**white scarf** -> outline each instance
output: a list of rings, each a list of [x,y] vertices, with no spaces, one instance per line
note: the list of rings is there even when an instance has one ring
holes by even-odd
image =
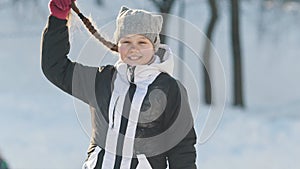
[[[156,78],[162,71],[171,75],[172,75],[174,66],[173,55],[170,49],[167,45],[161,45],[159,46],[165,50],[164,56],[160,57],[155,55],[155,60],[152,64],[148,65],[136,65],[134,72],[134,84],[136,84],[136,90],[133,97],[130,110],[126,132],[124,139],[124,144],[122,156],[121,168],[128,169],[130,168],[131,160],[133,153],[133,149],[136,129],[139,115],[143,100],[147,93],[148,87]],[[117,144],[121,122],[123,107],[127,92],[130,86],[130,75],[127,64],[120,60],[115,64],[117,72],[116,78],[114,82],[114,89],[111,98],[109,108],[109,128],[108,130],[105,148],[106,152],[104,156],[103,163],[103,167],[109,169],[113,167],[111,164],[114,164],[115,160],[115,156]]]

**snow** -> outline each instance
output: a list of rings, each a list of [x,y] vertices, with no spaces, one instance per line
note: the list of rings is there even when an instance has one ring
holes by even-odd
[[[209,169],[254,169],[298,169],[300,165],[298,158],[300,154],[300,119],[299,112],[300,108],[299,67],[300,60],[299,53],[300,34],[298,29],[300,15],[299,4],[286,4],[282,8],[270,3],[264,12],[260,12],[260,1],[243,1],[241,14],[242,48],[244,70],[245,97],[246,109],[232,107],[232,82],[230,41],[229,30],[229,3],[224,1],[219,1],[221,12],[213,42],[216,52],[223,65],[226,81],[226,105],[219,125],[211,137],[205,142],[199,141],[197,145],[197,162],[198,168]],[[1,67],[0,75],[2,79],[0,85],[0,152],[12,168],[19,169],[67,169],[79,168],[85,159],[89,141],[88,133],[90,129],[88,108],[70,96],[60,91],[47,80],[42,73],[40,66],[40,43],[41,33],[46,23],[48,13],[47,0],[41,0],[36,8],[29,4],[34,1],[26,1],[26,5],[6,6],[0,9],[0,15],[4,16],[0,27]],[[82,2],[78,0],[79,6],[82,11],[93,18],[95,24],[99,26],[104,34],[111,38],[113,27],[113,23],[119,9],[122,4],[135,8],[143,8],[148,10],[155,11],[154,5],[146,1],[118,0],[112,4],[110,0],[105,0],[105,7],[94,7],[92,1]],[[99,48],[95,49],[96,41],[92,39],[82,26],[79,20],[74,17],[72,31],[72,49],[70,57],[89,64],[110,63],[118,58],[109,55],[102,57],[102,60],[86,59],[84,54],[89,51],[96,57],[103,49]],[[187,0],[186,20],[194,25],[200,30],[204,30],[209,14],[208,7],[205,1]],[[201,97],[201,103],[192,109],[198,111],[195,125],[199,138],[206,118],[211,107],[204,105]],[[194,72],[195,77],[202,72],[193,68],[190,62],[186,61],[185,73]],[[191,86],[200,83],[200,87],[195,90],[200,90],[202,81],[198,79],[194,81],[186,77],[181,80],[187,85],[192,81]],[[195,88],[189,89],[191,104],[195,106],[200,97],[191,94]],[[222,82],[218,76],[216,67],[213,72],[215,82]],[[177,15],[179,7],[177,2],[172,14]],[[224,92],[216,88],[216,98]],[[186,50],[187,56],[194,57],[193,52]],[[10,4],[10,1],[1,1],[0,5]],[[176,44],[171,40],[171,45],[176,52]]]

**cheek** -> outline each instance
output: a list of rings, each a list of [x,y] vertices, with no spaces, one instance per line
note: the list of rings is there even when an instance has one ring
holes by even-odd
[[[124,60],[124,57],[125,59],[127,52],[128,54],[128,49],[126,47],[122,46],[121,45],[118,49],[121,59]]]
[[[144,57],[145,55],[147,59],[151,59],[154,54],[154,50],[150,48],[151,49],[146,49],[141,51]]]

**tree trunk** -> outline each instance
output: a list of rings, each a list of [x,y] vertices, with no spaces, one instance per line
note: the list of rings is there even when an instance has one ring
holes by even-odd
[[[209,0],[211,15],[210,21],[207,27],[206,32],[207,38],[204,45],[204,50],[203,54],[204,58],[204,64],[203,68],[204,78],[204,90],[205,96],[204,94],[206,104],[211,104],[211,100],[212,96],[211,91],[211,85],[209,77],[208,72],[210,72],[210,60],[211,44],[213,33],[217,19],[218,19],[218,12],[216,2],[215,0]]]
[[[233,58],[234,84],[234,105],[244,107],[243,96],[243,90],[242,75],[241,50],[240,45],[239,26],[239,0],[231,0],[231,8],[232,6],[231,12],[232,10],[231,17],[231,25],[232,31],[231,29],[232,44]]]
[[[102,6],[103,4],[103,0],[96,0],[96,4],[99,6]]]
[[[185,58],[184,55],[185,52],[184,43],[181,42],[184,42],[185,34],[185,24],[180,24],[179,27],[178,38],[179,36],[178,47],[178,55],[180,59],[182,59],[183,62]],[[181,0],[179,12],[179,16],[180,18],[184,18],[185,16],[185,0]],[[182,80],[184,77],[184,70],[183,65],[179,60],[178,65],[178,75]]]
[[[152,1],[159,10],[163,17],[163,23],[162,30],[160,36],[161,43],[166,43],[166,27],[168,20],[168,16],[164,14],[169,14],[171,10],[171,8],[172,8],[175,1],[176,0],[152,0]]]

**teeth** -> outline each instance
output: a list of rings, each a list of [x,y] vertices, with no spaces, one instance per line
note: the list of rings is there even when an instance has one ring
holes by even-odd
[[[131,60],[136,60],[141,58],[143,56],[129,56],[128,58]]]

